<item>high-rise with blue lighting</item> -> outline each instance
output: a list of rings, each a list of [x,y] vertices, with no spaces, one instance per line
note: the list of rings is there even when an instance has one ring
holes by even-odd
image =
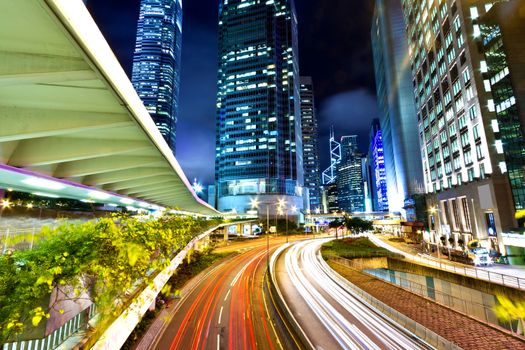
[[[178,115],[179,99],[180,71],[182,35],[182,5],[181,0],[141,0],[133,64],[132,81],[137,92],[164,138],[174,153],[176,148],[176,124]]]
[[[219,210],[243,213],[250,211],[255,199],[260,203],[259,212],[265,212],[268,205],[270,213],[275,215],[277,200],[284,200],[290,208],[303,209],[303,153],[301,123],[297,37],[297,19],[293,1],[289,0],[222,0],[219,5],[219,58],[216,129],[216,190]]]
[[[372,123],[370,134],[370,156],[372,177],[374,184],[373,188],[375,193],[373,193],[374,205],[374,209],[377,211],[388,211],[388,205],[387,182],[384,155],[382,136],[382,132],[379,121],[378,119],[374,119]]]
[[[381,126],[389,210],[405,214],[405,201],[424,192],[424,183],[421,156],[418,137],[419,133],[413,91],[411,69],[404,18],[400,0],[376,0],[371,32],[379,116]]]
[[[363,156],[359,152],[357,144],[357,136],[355,135],[341,137],[341,160],[337,166],[337,175],[336,179],[337,187],[337,197],[339,209],[346,212],[365,212],[365,192],[363,174]]]

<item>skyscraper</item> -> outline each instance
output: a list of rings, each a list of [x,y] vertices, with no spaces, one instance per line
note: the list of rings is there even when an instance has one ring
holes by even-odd
[[[401,0],[376,0],[371,32],[379,114],[383,145],[389,211],[406,214],[404,208],[406,200],[423,192],[423,175],[420,151],[417,147],[418,143],[418,126],[415,110],[411,71],[405,26],[401,4]]]
[[[250,210],[252,201],[256,199],[262,204],[261,213],[267,204],[271,212],[275,214],[277,199],[284,199],[288,205],[303,208],[302,190],[303,182],[302,141],[300,110],[297,37],[297,20],[293,0],[254,0],[249,2],[238,0],[223,0],[219,5],[219,59],[217,103],[216,174],[218,209],[223,211],[234,210],[244,212]]]
[[[388,204],[386,171],[385,166],[383,145],[382,136],[382,132],[379,121],[378,119],[374,119],[371,126],[370,135],[370,164],[373,184],[371,185],[371,189],[373,192],[374,210],[379,211],[388,211],[389,207]]]
[[[320,182],[319,160],[318,149],[318,127],[315,108],[313,84],[311,77],[300,77],[301,116],[303,143],[304,182],[304,187],[308,189],[309,193],[309,206],[312,211],[320,207],[321,203]]]
[[[432,209],[438,235],[446,235],[457,241],[460,237],[465,243],[475,237],[485,246],[504,250],[501,233],[516,226],[514,203],[508,177],[500,128],[505,125],[498,117],[495,103],[492,95],[490,80],[484,75],[488,72],[487,61],[476,38],[480,37],[479,17],[488,11],[495,1],[475,0],[449,0],[438,2],[429,2],[421,0],[403,0],[403,9],[406,20],[415,99],[421,149],[423,159],[425,187],[433,202]]]
[[[525,210],[525,143],[524,139],[525,123],[525,89],[523,85],[525,81],[525,58],[523,42],[523,34],[525,30],[525,2],[514,0],[496,3],[478,20],[481,36],[479,37],[486,64],[486,71],[483,77],[487,88],[492,92],[493,102],[498,122],[498,133],[500,138],[495,141],[496,147],[502,149],[506,160],[498,166],[505,169],[508,175],[516,210]]]
[[[174,153],[176,148],[176,124],[178,115],[179,99],[180,71],[182,35],[182,0],[141,0],[133,64],[132,81],[137,92],[164,138]]]
[[[365,203],[363,179],[363,168],[362,154],[359,153],[357,146],[357,136],[352,135],[341,137],[341,151],[342,157],[340,162],[337,167],[337,197],[339,209],[346,212],[365,212]]]

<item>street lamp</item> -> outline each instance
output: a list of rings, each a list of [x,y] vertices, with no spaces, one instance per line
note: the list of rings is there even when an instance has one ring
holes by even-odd
[[[436,205],[434,208],[434,206],[430,208],[430,212],[432,215],[433,218],[435,213],[437,217],[437,229],[434,231],[439,235],[441,235],[441,231],[440,216],[439,209]],[[440,259],[440,251],[439,242],[441,241],[440,236],[436,241],[437,252],[438,254],[438,259]],[[439,228],[439,233],[438,231]]]
[[[267,266],[269,269],[269,236],[270,232],[269,217],[269,209],[270,205],[273,205],[270,203],[266,202],[266,207],[267,225],[266,232],[267,254]],[[277,206],[278,213],[279,215],[283,215],[283,208],[286,204],[286,199],[282,198],[277,201],[279,202],[274,204],[275,205]],[[260,203],[258,199],[254,198],[250,200],[250,204],[252,209],[258,208]],[[277,225],[277,215],[276,217],[276,227]]]

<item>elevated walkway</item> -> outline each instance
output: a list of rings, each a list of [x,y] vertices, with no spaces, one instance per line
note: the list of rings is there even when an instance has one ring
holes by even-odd
[[[220,214],[196,196],[180,166],[152,120],[122,68],[81,0],[0,0],[0,150],[0,188],[9,188],[45,196],[70,198],[118,204],[135,202],[145,207],[152,205],[175,208],[188,212],[206,215]]]

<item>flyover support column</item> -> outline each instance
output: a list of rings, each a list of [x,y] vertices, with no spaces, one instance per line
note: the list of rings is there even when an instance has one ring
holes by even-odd
[[[227,243],[228,239],[228,227],[225,226],[223,229],[223,233],[224,241],[226,241]]]

